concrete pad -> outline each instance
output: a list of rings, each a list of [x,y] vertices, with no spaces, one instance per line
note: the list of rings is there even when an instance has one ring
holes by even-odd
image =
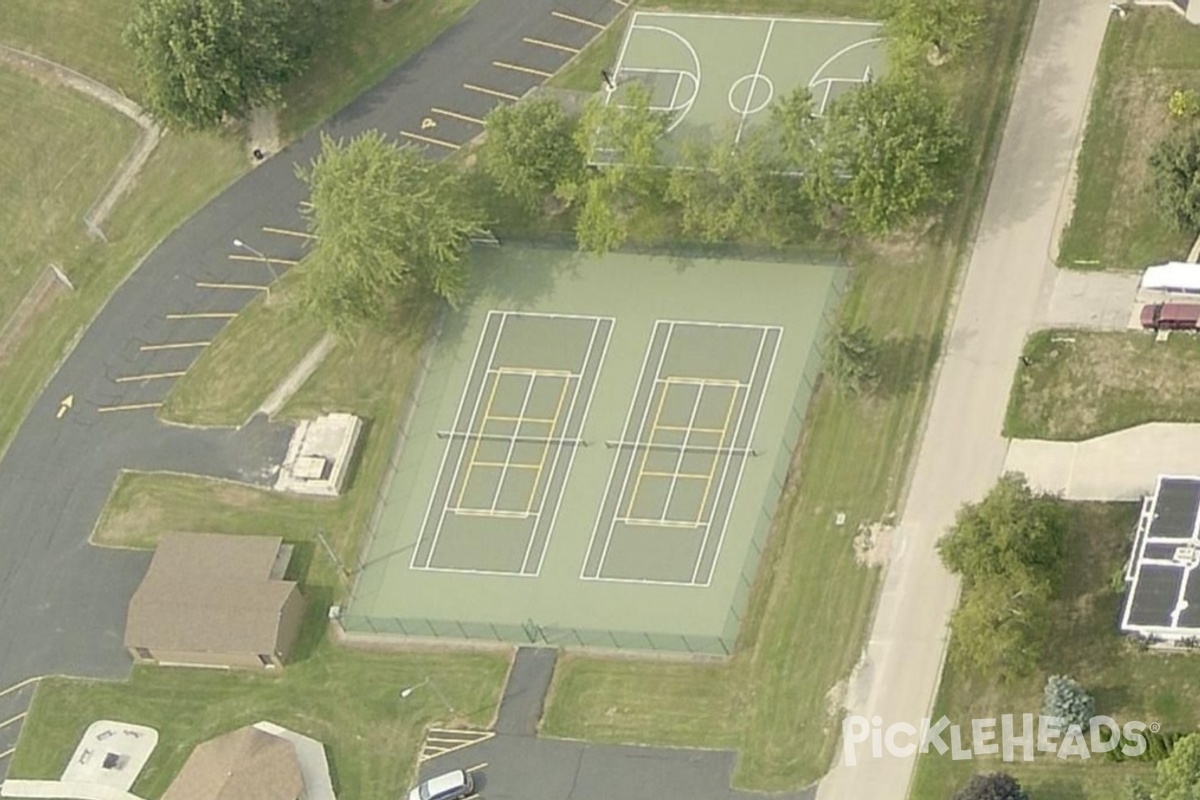
[[[1093,330],[1123,330],[1128,327],[1131,311],[1137,303],[1138,284],[1140,277],[1139,273],[1087,272],[1054,268],[1048,275],[1043,290],[1043,295],[1035,325],[1040,328],[1077,328]]]
[[[144,767],[158,742],[158,733],[154,728],[108,720],[101,720],[91,724],[85,732],[62,776],[62,782],[101,785],[125,791],[129,790]]]
[[[59,781],[16,780],[9,779],[0,786],[0,797],[23,798],[42,798],[46,800],[142,800],[137,796],[117,788],[100,784]]]
[[[1014,440],[1010,442],[1004,469],[1025,473],[1034,489],[1062,494],[1066,499],[1099,501],[1136,500],[1153,492],[1159,475],[1193,475],[1200,471],[1200,424],[1150,423],[1081,442],[1058,442],[1034,440]]]

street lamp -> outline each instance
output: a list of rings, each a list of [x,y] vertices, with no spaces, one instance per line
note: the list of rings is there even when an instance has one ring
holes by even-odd
[[[236,238],[232,242],[234,246],[245,250],[256,256],[266,264],[271,272],[273,282],[278,280],[278,275],[275,270],[269,257],[261,251],[249,245],[240,239]]]
[[[431,678],[427,676],[419,683],[401,689],[399,693],[400,700],[406,700],[412,696],[417,689],[428,686],[446,707],[452,715],[457,713],[454,708],[448,701],[436,684],[432,682]]]

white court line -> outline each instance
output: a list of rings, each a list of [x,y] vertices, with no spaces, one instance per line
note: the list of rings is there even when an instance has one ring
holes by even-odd
[[[499,480],[491,502],[490,511],[497,511],[498,498],[508,473],[512,457],[519,434],[521,424],[520,420],[525,418],[530,398],[538,379],[537,375],[528,376],[528,381],[521,407],[518,413],[519,420],[514,427],[514,431],[510,439],[509,444]],[[467,478],[463,485],[464,492],[472,471],[469,467]],[[537,491],[535,486],[532,491]]]
[[[673,91],[670,103],[670,107],[674,110],[683,78],[683,73],[679,72],[676,77],[676,82]]]
[[[617,496],[617,504],[618,510],[629,488],[629,480],[634,472],[634,466],[637,462],[637,444],[629,457],[629,468],[625,470],[624,480],[620,484],[620,492]],[[662,343],[662,351],[659,355],[659,363],[654,368],[654,377],[658,378],[662,373],[662,364],[667,358],[667,350],[671,350],[671,338],[674,334],[674,323],[667,321],[667,335],[666,342]],[[637,427],[637,442],[646,430],[646,421],[650,415],[650,408],[654,403],[654,384],[650,384],[650,392],[646,400],[646,408],[642,409],[642,420]],[[611,521],[608,525],[608,535],[605,540],[604,547],[600,553],[600,562],[596,567],[596,576],[604,571],[604,565],[608,557],[608,546],[612,545],[612,529],[617,526]],[[630,398],[630,410],[632,410],[632,399],[637,398],[637,387],[634,388],[634,398]],[[654,330],[658,333],[659,321],[654,322]],[[618,458],[612,458],[613,465],[617,464]],[[653,334],[649,343],[655,343]],[[640,379],[637,385],[641,385]]]
[[[549,469],[546,473],[546,482],[537,511],[538,521],[530,535],[522,562],[522,571],[526,571],[534,543],[537,537],[537,529],[540,524],[552,482],[565,448],[560,442],[556,449]],[[583,380],[583,371],[573,387],[564,424],[564,433],[570,429],[570,424],[575,415]],[[562,496],[565,492],[566,475],[564,477],[563,486],[555,505],[555,509],[549,522],[549,528],[535,574],[540,572],[541,565],[549,545]],[[579,369],[586,370],[595,347],[595,341],[601,326],[601,321],[597,318],[593,323],[593,327],[587,348]],[[573,459],[567,463],[568,476]],[[591,394],[586,402],[590,405]],[[554,434],[553,425],[549,433]],[[586,419],[586,408],[583,417]],[[572,447],[572,455],[576,448]]]
[[[746,323],[730,323],[706,321],[684,320],[671,320],[672,324],[679,326],[726,328],[744,329],[761,331],[762,330],[774,328],[779,326],[765,326],[760,324]],[[655,320],[657,322],[666,320]]]
[[[667,516],[671,500],[679,479],[679,475],[683,461],[688,451],[688,444],[695,427],[695,422],[704,392],[705,386],[701,383],[696,392],[696,396],[688,423],[688,427],[678,452],[674,472],[664,505],[660,522],[667,523]],[[713,453],[714,460],[719,458],[719,454]]]
[[[707,386],[708,385],[717,385],[738,388],[748,388],[750,384],[734,380],[697,378],[685,376],[677,376],[661,377],[655,379],[656,383],[672,383]]]
[[[764,342],[769,332],[775,329],[779,332],[775,342],[774,348],[757,406],[754,413],[748,438],[749,442],[753,442],[757,427],[761,417],[761,412],[770,384],[784,332],[784,328],[777,326],[764,327]],[[745,459],[743,458],[738,470],[726,517],[726,522],[722,526],[717,546],[712,559],[713,569],[703,586],[709,586],[718,564],[728,528],[728,520],[731,516],[740,491],[740,484],[745,472]],[[754,370],[757,372],[757,362]]]
[[[412,567],[413,570],[418,571],[458,574],[480,575],[525,578],[535,578],[538,576],[525,573],[511,571],[495,570],[487,570],[468,568],[462,568],[431,566],[423,567]]]
[[[695,530],[706,526],[707,523],[699,522],[687,522],[675,520],[642,518],[638,517],[618,516],[613,520],[632,526],[662,528],[662,527]]]
[[[665,130],[664,135],[669,134],[679,126],[689,113],[699,93],[702,81],[702,67],[700,58],[695,48],[687,38],[672,29],[653,26],[637,26],[635,21],[631,26],[631,31],[635,29],[659,32],[675,38],[690,52],[695,68],[695,74],[687,73],[694,78],[694,87],[692,95],[677,110],[682,111],[679,115]],[[685,70],[677,70],[681,73],[688,72]]]
[[[825,81],[825,90],[819,107],[817,112],[818,116],[823,116],[826,111],[832,86],[832,81]]]
[[[451,429],[457,427],[466,399],[471,377],[475,372],[486,332],[489,328],[492,316],[498,313],[500,317],[499,327],[489,355],[485,371],[491,367],[501,337],[508,312],[489,311],[471,364]],[[425,533],[426,527],[440,483],[445,477],[445,471],[450,447],[454,439],[448,439],[420,531],[419,536],[409,568],[415,567],[420,550],[420,542]],[[444,522],[449,503],[444,501],[440,515],[428,553],[428,561],[432,561]],[[450,484],[447,488],[447,499],[452,495],[459,471],[467,449],[465,442],[459,455]],[[486,378],[481,384],[470,418],[466,421],[469,428],[473,425],[485,388]]]
[[[580,577],[586,579],[587,563],[592,553],[601,524],[601,515],[602,511],[613,485],[619,460],[619,451],[614,456],[604,491],[601,495],[600,504],[581,570]],[[664,324],[662,320],[656,320],[652,335],[645,350],[642,364],[639,371],[639,384],[635,385],[634,392],[622,429],[622,437],[627,433],[634,414],[634,403],[640,383],[647,373],[650,355],[656,338],[659,325]],[[660,367],[666,351],[667,342],[664,342],[662,355],[659,362]],[[610,538],[613,525],[609,524],[609,531]],[[621,498],[617,497],[616,501],[619,508]],[[597,565],[597,575],[599,575],[601,565]],[[647,399],[648,406],[651,398]]]
[[[822,73],[835,61],[854,49],[883,41],[883,37],[874,37],[876,38],[867,39],[848,45],[832,55],[814,72],[812,77],[809,82],[809,87],[811,88],[821,81],[826,79],[821,78]]]
[[[754,15],[743,15],[696,13],[664,11],[637,11],[634,15],[634,24],[639,16],[667,18],[686,18],[736,20],[764,22],[799,23],[822,25],[836,25],[872,27],[877,29],[881,27],[881,23],[861,20],[848,20],[789,17],[785,18]]]
[[[536,513],[510,511],[499,509],[478,509],[467,507],[447,507],[446,510],[458,515],[493,518],[516,519],[527,519],[532,516],[536,517]]]
[[[740,142],[749,112],[750,106],[754,99],[754,93],[762,73],[762,67],[765,61],[765,57],[769,49],[771,39],[776,22],[772,20],[769,24],[751,82],[747,95],[747,99],[742,111],[737,132],[735,138],[735,146]]]

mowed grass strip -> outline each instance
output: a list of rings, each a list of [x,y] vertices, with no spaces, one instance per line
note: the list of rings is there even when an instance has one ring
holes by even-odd
[[[1200,89],[1200,30],[1170,9],[1137,8],[1118,24],[1109,25],[1102,50],[1087,127],[1078,163],[1078,180],[1073,217],[1063,233],[1058,259],[1060,266],[1087,269],[1134,269],[1185,257],[1194,237],[1173,230],[1156,212],[1148,160],[1155,144],[1173,128],[1185,124],[1170,117],[1167,104],[1174,89]]]
[[[1168,654],[1140,652],[1115,632],[1122,599],[1113,582],[1128,557],[1138,510],[1137,504],[1067,503],[1070,525],[1067,538],[1068,554],[1063,572],[1065,586],[1049,612],[1050,624],[1043,662],[1035,675],[1006,684],[996,681],[993,675],[966,673],[953,660],[954,641],[933,717],[947,716],[951,723],[962,725],[964,746],[970,748],[970,720],[978,718],[997,718],[1004,714],[1040,714],[1044,678],[1051,674],[1067,674],[1077,679],[1096,697],[1098,714],[1111,716],[1121,724],[1133,720],[1159,724],[1165,732],[1194,731],[1200,723],[1200,660],[1192,653]],[[1017,761],[1002,764],[997,757],[977,757],[966,762],[932,754],[919,757],[912,795],[912,800],[942,800],[961,787],[973,772],[1006,771],[1016,775],[1031,796],[1043,800],[1125,800],[1124,784],[1129,777],[1153,778],[1153,764],[1132,763],[1114,764],[1098,754],[1087,760],[1040,753],[1032,764],[1023,762],[1018,750]]]
[[[550,735],[632,742],[723,747],[736,738],[739,753],[734,783],[747,789],[778,790],[808,784],[826,773],[837,745],[843,682],[859,658],[880,573],[857,562],[852,539],[860,526],[890,520],[902,497],[905,476],[925,403],[953,280],[973,234],[1003,126],[1015,74],[1033,17],[1033,2],[992,4],[982,39],[989,47],[943,77],[949,90],[959,98],[974,150],[962,189],[963,198],[923,244],[893,242],[874,250],[860,246],[851,255],[856,269],[841,312],[848,325],[866,324],[881,338],[890,357],[879,396],[864,400],[843,399],[824,386],[813,399],[793,476],[780,502],[773,535],[743,627],[739,649],[727,665],[680,666],[655,662],[624,662],[576,657],[559,664],[543,730]],[[863,8],[860,3],[823,3],[822,10],[842,16]],[[720,698],[738,698],[741,714],[730,714]],[[693,728],[677,724],[682,715],[692,715]],[[838,512],[847,514],[844,526],[834,524]],[[671,690],[656,691],[660,681]]]
[[[4,221],[0,229],[0,330],[49,263],[67,264],[73,254],[89,245],[81,220],[85,212],[100,198],[112,174],[137,141],[139,130],[131,120],[76,92],[42,83],[27,75],[0,66],[0,107],[7,110],[0,118],[0,217]]]
[[[236,426],[244,423],[324,335],[324,327],[298,310],[294,300],[300,275],[293,270],[275,284],[269,296],[263,294],[249,304],[229,323],[172,388],[160,412],[161,418],[183,424],[217,426]]]
[[[1004,427],[1005,437],[1060,440],[1082,440],[1150,422],[1200,422],[1200,372],[1194,368],[1200,361],[1200,337],[1183,333],[1172,334],[1167,342],[1156,342],[1153,334],[1138,332],[1097,332],[1052,330],[1035,333],[1026,344],[1025,353],[1031,364],[1017,369]]]

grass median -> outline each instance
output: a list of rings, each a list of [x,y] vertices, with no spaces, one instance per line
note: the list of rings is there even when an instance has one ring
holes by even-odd
[[[1136,8],[1117,24],[1109,25],[1092,94],[1092,103],[1078,164],[1078,178],[1073,215],[1062,236],[1058,261],[1062,267],[1135,270],[1185,256],[1194,238],[1171,229],[1157,213],[1148,160],[1154,146],[1173,126],[1182,124],[1168,114],[1168,102],[1173,90],[1187,88],[1200,90],[1200,28],[1189,24],[1178,13],[1166,8]]]
[[[1140,651],[1115,632],[1121,600],[1114,577],[1120,574],[1128,555],[1139,506],[1134,504],[1065,503],[1070,518],[1063,588],[1049,613],[1050,626],[1044,660],[1035,675],[1003,684],[989,674],[971,674],[954,665],[953,648],[941,685],[933,719],[945,716],[963,729],[963,748],[970,748],[970,725],[972,719],[1041,713],[1043,683],[1047,675],[1064,674],[1076,678],[1096,699],[1098,714],[1113,717],[1120,724],[1134,720],[1161,725],[1163,732],[1191,731],[1200,725],[1200,674],[1196,657],[1190,654],[1167,655]],[[1153,778],[1153,765],[1139,762],[1114,763],[1097,754],[1086,760],[1040,753],[1033,762],[1002,763],[996,756],[959,760],[932,754],[919,757],[911,800],[940,800],[951,796],[975,772],[1007,771],[1018,778],[1030,796],[1042,800],[1126,800],[1125,784],[1128,777]]]
[[[1004,123],[1016,71],[1032,20],[1034,3],[992,4],[984,35],[987,48],[944,76],[947,88],[960,98],[973,149],[973,162],[959,202],[920,244],[895,241],[877,248],[860,247],[851,255],[856,271],[842,308],[846,323],[869,325],[897,353],[878,396],[862,400],[840,397],[825,386],[814,396],[793,475],[780,503],[769,551],[765,554],[738,651],[728,663],[692,666],[575,656],[560,664],[542,730],[551,735],[610,741],[739,748],[735,783],[748,789],[777,790],[813,782],[827,771],[836,746],[843,682],[860,655],[880,573],[858,562],[852,539],[857,528],[889,519],[902,498],[905,476],[929,390],[929,379],[957,270],[973,236]],[[819,3],[821,12],[846,15],[862,10],[862,4]],[[846,515],[843,527],[835,523],[839,512]]]
[[[1182,333],[1173,334],[1166,342],[1156,342],[1153,334],[1140,332],[1101,332],[1048,330],[1033,334],[1024,350],[1030,366],[1021,366],[1015,378],[1003,431],[1006,437],[1077,441],[1150,422],[1200,422],[1200,375],[1194,367],[1200,360],[1200,338]]]

